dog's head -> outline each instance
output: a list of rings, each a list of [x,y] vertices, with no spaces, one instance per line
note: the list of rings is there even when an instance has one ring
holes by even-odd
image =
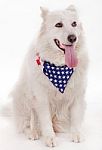
[[[75,7],[71,5],[66,9],[63,11],[55,11],[51,12],[44,8],[41,8],[43,20],[42,28],[41,29],[40,38],[42,38],[44,44],[46,45],[47,49],[45,56],[47,58],[43,58],[55,63],[60,64],[65,64],[70,67],[76,67],[78,63],[77,52],[78,54],[77,46],[78,48],[81,40],[82,28],[82,26],[79,20]]]

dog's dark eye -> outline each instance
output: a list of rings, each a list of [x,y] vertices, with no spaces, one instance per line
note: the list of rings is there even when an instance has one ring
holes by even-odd
[[[63,27],[63,24],[64,23],[60,22],[56,24],[55,27],[59,27],[59,28]]]
[[[77,22],[75,20],[71,25],[73,26],[71,27],[76,27],[77,26]]]

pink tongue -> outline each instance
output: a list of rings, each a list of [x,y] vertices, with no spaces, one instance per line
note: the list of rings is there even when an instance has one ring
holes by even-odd
[[[65,64],[69,67],[76,67],[78,63],[78,60],[76,56],[74,47],[72,46],[67,46],[63,45],[65,49]]]

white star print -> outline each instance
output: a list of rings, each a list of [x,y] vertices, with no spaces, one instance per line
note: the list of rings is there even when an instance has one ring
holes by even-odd
[[[59,70],[57,73],[58,74],[60,74]]]
[[[55,78],[58,78],[56,77],[58,76],[54,75]]]
[[[66,84],[64,84],[64,87],[66,87]]]
[[[61,87],[61,92],[63,92],[63,89]]]
[[[66,71],[66,74],[68,74],[68,71]]]
[[[50,81],[53,81],[52,77],[51,79],[50,77]]]
[[[50,67],[48,64],[47,68],[49,69]]]
[[[61,76],[58,76],[59,79],[61,79]]]
[[[72,70],[71,69],[70,74],[72,74]]]
[[[66,80],[64,80],[63,83],[66,83]]]
[[[62,87],[62,84],[60,84],[59,87]]]
[[[67,80],[69,77],[70,76],[67,76]]]
[[[62,71],[62,74],[64,74],[64,71]]]
[[[64,69],[68,70],[68,67],[67,67]]]
[[[50,67],[53,69],[54,69],[54,67]]]
[[[64,76],[61,78],[65,79],[65,76]]]
[[[47,71],[45,74],[48,75]]]
[[[62,80],[59,80],[59,83],[62,83]]]
[[[54,81],[55,82],[57,82],[56,78]]]
[[[58,85],[59,84],[55,84],[56,88]]]
[[[55,74],[55,71],[52,72]]]
[[[51,77],[54,75],[50,74],[50,78]]]

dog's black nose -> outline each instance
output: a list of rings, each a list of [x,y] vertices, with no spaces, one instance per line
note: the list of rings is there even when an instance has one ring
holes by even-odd
[[[68,41],[72,43],[74,43],[76,41],[77,37],[73,34],[72,34],[68,36]]]

